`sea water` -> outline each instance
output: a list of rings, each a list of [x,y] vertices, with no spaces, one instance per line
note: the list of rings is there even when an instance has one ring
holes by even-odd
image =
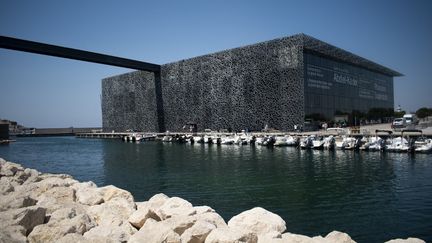
[[[395,238],[418,237],[430,242],[432,237],[432,154],[405,154],[372,152],[299,150],[291,147],[271,148],[256,146],[185,144],[176,144],[157,142],[127,143],[119,140],[83,139],[72,137],[46,137],[42,138],[17,138],[16,142],[6,146],[0,146],[0,157],[44,172],[69,174],[81,181],[92,181],[100,186],[112,184],[131,192],[136,201],[143,201],[160,192],[173,196],[183,197],[194,205],[207,205],[213,208],[227,221],[233,216],[243,211],[259,206],[280,215],[286,222],[288,232],[303,234],[310,236],[325,235],[333,230],[345,232],[358,242],[381,242]]]

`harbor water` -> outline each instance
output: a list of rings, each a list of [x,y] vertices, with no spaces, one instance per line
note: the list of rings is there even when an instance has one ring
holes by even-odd
[[[83,139],[72,137],[44,137],[42,138],[17,138],[16,142],[6,146],[0,146],[0,157],[45,172],[70,174],[80,181],[93,181],[100,186],[112,184],[129,191],[134,195],[136,201],[146,200],[153,195],[161,192],[171,196],[180,196],[195,205],[207,205],[212,207],[228,221],[232,216],[256,206],[260,206],[281,216],[286,222],[288,232],[310,235],[324,235],[334,230],[345,232],[358,242],[381,242],[395,238],[418,237],[428,242],[432,242],[432,154],[407,154],[372,152],[299,150],[291,147],[270,148],[258,146],[184,144],[156,142],[128,143],[119,140],[99,139]]]

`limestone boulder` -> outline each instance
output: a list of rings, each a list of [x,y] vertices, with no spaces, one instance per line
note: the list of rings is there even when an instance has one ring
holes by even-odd
[[[57,177],[50,177],[34,183],[24,184],[22,186],[16,187],[15,186],[14,191],[20,193],[24,195],[27,195],[36,200],[40,201],[39,198],[40,197],[49,190],[58,187],[69,187],[74,184],[78,182],[77,181],[70,178],[66,178],[64,179]]]
[[[101,190],[92,182],[86,182],[82,183],[77,183],[71,186],[76,190],[76,199],[79,203],[92,206],[92,205],[96,205],[100,204],[104,202],[103,194]]]
[[[66,206],[57,210],[50,214],[48,219],[48,223],[60,222],[65,220],[69,220],[74,218],[79,215],[84,214],[86,214],[86,207],[78,204],[76,205],[70,206]]]
[[[6,176],[11,177],[15,175],[18,171],[24,171],[24,168],[20,165],[12,162],[8,162],[6,161],[1,165],[0,170],[0,175],[1,177]]]
[[[313,240],[313,238],[303,235],[288,233],[283,233],[281,239],[282,237],[282,241],[280,242],[295,243],[312,243],[317,242]],[[273,241],[278,243],[278,239],[274,239]],[[324,240],[323,238],[320,239]],[[266,241],[261,241],[264,242]]]
[[[160,194],[156,194],[150,198],[147,202],[148,206],[153,209],[155,210],[162,206],[169,198],[168,196],[162,193],[158,193]]]
[[[42,181],[43,180],[50,178],[68,179],[72,179],[74,178],[70,175],[66,174],[57,174],[47,173],[43,173],[38,177],[40,177]]]
[[[424,243],[426,242],[421,239],[417,238],[409,238],[405,239],[396,239],[390,240],[384,243]]]
[[[228,227],[226,223],[222,217],[218,214],[214,212],[206,212],[208,213],[203,213],[194,215],[194,216],[197,220],[198,221],[204,221],[210,223],[214,225],[218,228]]]
[[[255,207],[255,208],[245,211],[235,216],[228,221],[228,226],[233,229],[240,229],[254,232],[259,235],[264,234],[275,231],[281,233],[286,230],[286,225],[284,220],[279,216],[275,214],[260,207]]]
[[[0,228],[5,228],[12,225],[18,225],[22,226],[25,230],[27,235],[35,226],[44,223],[46,213],[46,209],[38,206],[32,206],[28,207],[10,210],[0,213]]]
[[[75,190],[73,188],[69,187],[65,187],[61,186],[62,187],[54,187],[41,194],[38,198],[37,206],[38,205],[48,208],[47,209],[49,210],[46,212],[50,213],[58,209],[62,208],[66,205],[71,205],[72,203],[73,205],[76,200]]]
[[[14,191],[14,187],[10,180],[10,177],[1,177],[0,180],[0,195],[5,195],[13,191]]]
[[[351,239],[351,238],[348,234],[341,232],[337,231],[333,231],[328,234],[326,234],[328,235],[324,238],[330,242],[339,243],[355,243],[355,241]]]
[[[139,229],[142,227],[147,219],[151,218],[157,221],[161,221],[161,220],[149,203],[146,202],[145,204],[141,203],[138,207],[138,209],[132,213],[128,220],[133,226]]]
[[[92,220],[87,214],[83,214],[75,215],[73,213],[69,215],[72,218],[66,218],[62,220],[50,220],[48,223],[36,226],[33,230],[28,236],[28,239],[30,243],[54,242],[61,238],[70,233],[83,234],[95,226],[95,224]]]
[[[86,240],[93,241],[105,238],[105,239],[109,239],[114,242],[127,242],[131,236],[137,232],[137,230],[129,224],[126,222],[119,226],[111,226],[105,225],[97,226],[84,233],[84,237]]]
[[[27,242],[26,233],[26,231],[24,227],[20,225],[11,225],[13,226],[1,227],[0,228],[0,243],[16,243]]]
[[[181,236],[181,242],[184,243],[203,243],[206,241],[205,240],[212,230],[216,229],[215,225],[205,221],[197,221],[193,226],[185,230]]]
[[[33,183],[41,180],[39,177],[39,172],[33,169],[27,168],[22,171],[17,171],[14,177],[14,179],[19,185]]]
[[[62,237],[57,240],[56,239],[56,243],[72,243],[70,242],[77,243],[81,243],[88,242],[81,234],[75,233],[69,233]]]
[[[177,243],[181,242],[180,236],[175,232],[167,225],[162,223],[163,221],[158,222],[158,221],[152,219],[148,219],[142,228],[138,232],[131,236],[128,242],[129,243],[155,242]]]
[[[187,216],[179,215],[167,219],[163,221],[161,221],[161,224],[167,225],[169,227],[175,232],[180,235],[182,235],[184,231],[188,229],[193,226],[197,219],[196,218],[192,216]]]
[[[104,201],[105,202],[112,201],[110,200],[117,199],[122,199],[128,202],[129,206],[135,209],[136,207],[134,200],[134,199],[131,193],[125,190],[116,187],[111,185],[99,188],[99,190],[101,194]]]
[[[282,235],[278,232],[274,231],[275,232],[271,232],[264,234],[258,235],[258,243],[282,243],[289,242],[288,240],[284,239],[282,239]],[[292,241],[295,242],[297,241]]]
[[[196,209],[196,214],[200,214],[212,212],[214,213],[215,211],[214,209],[208,206],[194,206],[195,211]]]
[[[163,203],[163,205],[159,207],[156,213],[163,220],[173,217],[174,216],[190,216],[196,214],[196,210],[193,207],[191,203],[181,198],[177,197],[173,197],[168,199]]]
[[[98,205],[90,206],[87,210],[87,212],[98,225],[120,225],[124,222],[127,222],[129,218],[135,210],[128,199],[119,198],[115,198]]]
[[[10,194],[4,195],[0,197],[0,212],[5,211],[11,209],[16,209],[36,205],[37,201],[29,196],[24,194],[12,192]]]
[[[258,240],[256,233],[239,229],[221,228],[217,228],[213,230],[208,235],[205,240],[205,243],[256,243]]]

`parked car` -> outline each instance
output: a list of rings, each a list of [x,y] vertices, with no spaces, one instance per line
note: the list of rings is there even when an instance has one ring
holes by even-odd
[[[395,118],[392,123],[392,127],[393,129],[397,128],[401,128],[405,127],[406,123],[405,118]]]

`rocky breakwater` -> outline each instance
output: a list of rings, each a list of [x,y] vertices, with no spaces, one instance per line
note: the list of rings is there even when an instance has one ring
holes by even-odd
[[[345,233],[334,231],[325,236],[310,237],[286,232],[286,226],[284,220],[279,216],[259,207],[241,213],[227,222],[209,206],[194,206],[186,200],[176,197],[169,197],[163,194],[155,195],[145,202],[135,202],[133,196],[129,192],[113,186],[98,187],[92,182],[80,182],[65,174],[53,174],[41,173],[33,169],[25,168],[18,164],[0,159],[0,242],[127,242],[143,242],[148,243],[157,242],[178,243],[182,242],[193,243],[204,242],[209,243],[226,243],[230,242],[259,243],[284,243],[319,242],[346,243],[355,242]],[[393,243],[400,242],[425,242],[414,238],[404,240],[400,239],[389,241]]]

